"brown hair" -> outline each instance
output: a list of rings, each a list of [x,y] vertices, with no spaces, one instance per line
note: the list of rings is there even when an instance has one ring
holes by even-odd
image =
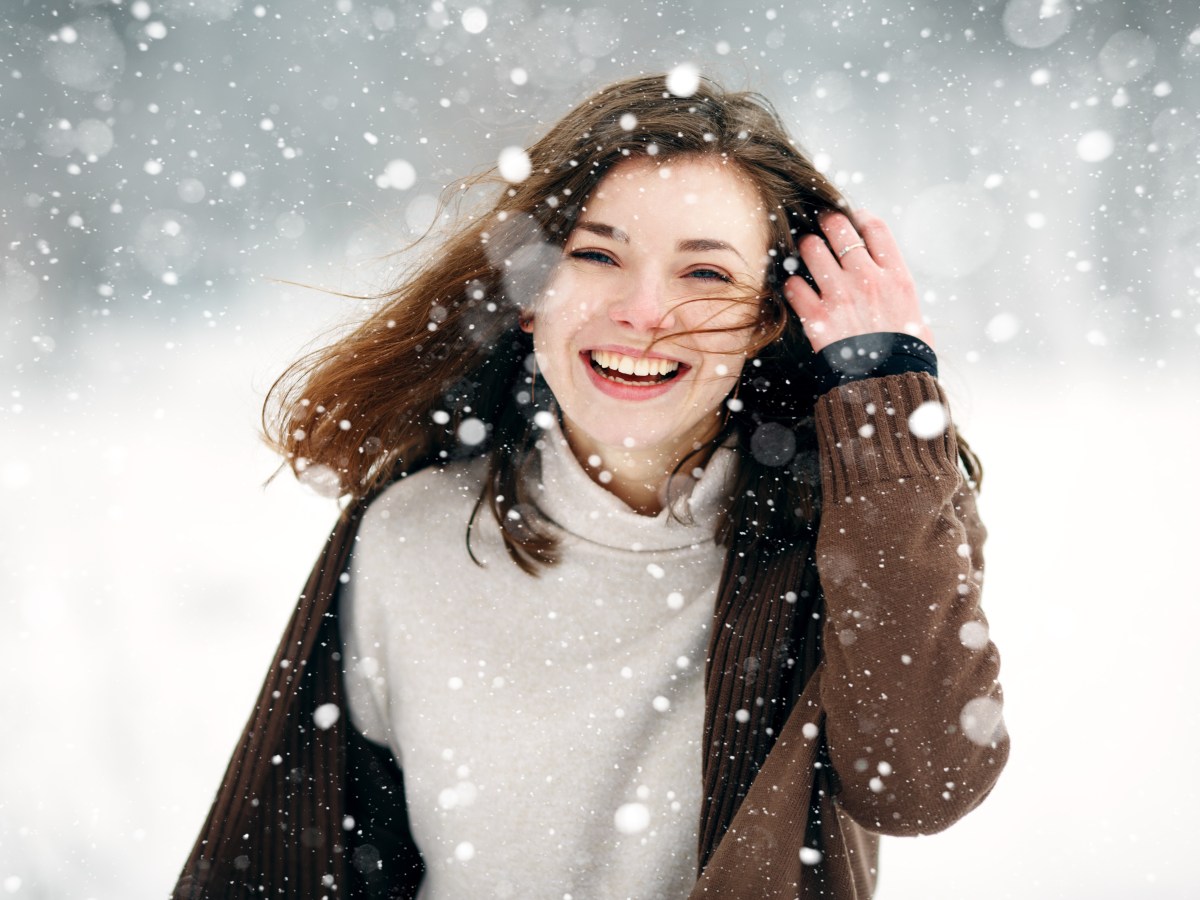
[[[793,272],[809,277],[795,250],[799,236],[818,232],[816,213],[845,205],[842,196],[794,144],[768,101],[752,92],[728,92],[706,78],[689,98],[668,93],[664,76],[644,76],[613,83],[575,107],[528,150],[532,173],[518,184],[506,185],[486,214],[468,218],[418,270],[381,297],[381,307],[349,335],[293,364],[271,388],[262,412],[265,437],[302,479],[317,473],[355,500],[424,466],[488,452],[490,470],[480,501],[497,517],[509,554],[527,573],[555,560],[555,542],[530,513],[519,468],[538,437],[535,400],[550,399],[545,383],[533,384],[531,338],[518,327],[518,317],[539,295],[589,195],[614,166],[627,158],[655,155],[658,160],[702,156],[733,162],[758,190],[769,213],[771,263],[758,297],[757,355],[743,371],[734,406],[715,442],[733,441],[738,457],[736,485],[715,537],[724,545],[793,540],[817,524],[819,489],[813,414],[815,354],[780,291]],[[469,181],[470,186],[499,182],[495,169]],[[772,435],[767,453],[751,443],[755,433]],[[963,455],[969,474],[978,474],[970,451]]]

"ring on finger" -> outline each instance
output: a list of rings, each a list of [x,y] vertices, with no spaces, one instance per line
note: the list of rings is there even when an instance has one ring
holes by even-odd
[[[866,246],[865,241],[859,241],[848,245],[838,252],[838,258],[839,260],[852,250],[859,248],[865,248]]]

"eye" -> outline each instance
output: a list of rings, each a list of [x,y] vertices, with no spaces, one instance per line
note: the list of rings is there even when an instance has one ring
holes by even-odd
[[[700,268],[687,273],[687,277],[702,280],[717,280],[728,283],[732,283],[732,278],[725,274],[716,270],[705,268]]]
[[[611,256],[599,250],[588,249],[574,251],[569,254],[572,258],[596,263],[604,265],[615,264],[615,262]]]

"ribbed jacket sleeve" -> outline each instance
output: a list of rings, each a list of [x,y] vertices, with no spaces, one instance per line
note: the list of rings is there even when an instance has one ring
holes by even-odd
[[[998,652],[990,640],[980,603],[985,531],[957,463],[957,442],[941,387],[928,373],[910,372],[849,382],[822,395],[815,408],[824,503],[814,555],[824,602],[821,656],[690,898],[863,900],[874,893],[879,834],[910,835],[943,830],[979,803],[993,786],[1008,756],[1008,739],[1002,720]]]
[[[980,600],[985,532],[958,467],[955,434],[939,383],[925,375],[907,374],[855,382],[823,396],[816,407],[825,505],[817,546],[817,564],[827,604],[821,696],[830,759],[838,782],[836,802],[860,826],[884,834],[917,834],[941,831],[979,803],[992,786],[1008,755],[1008,738],[1003,724],[998,651],[990,639]]]

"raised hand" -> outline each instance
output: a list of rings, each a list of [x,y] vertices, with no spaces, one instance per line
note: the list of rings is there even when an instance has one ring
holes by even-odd
[[[932,334],[921,316],[915,285],[888,226],[879,218],[861,210],[850,213],[826,212],[818,220],[826,239],[814,234],[805,235],[798,243],[799,254],[816,282],[816,291],[800,276],[792,276],[784,283],[784,293],[794,311],[798,314],[812,346],[816,352],[841,339],[874,332],[894,332],[912,335],[933,346]]]

